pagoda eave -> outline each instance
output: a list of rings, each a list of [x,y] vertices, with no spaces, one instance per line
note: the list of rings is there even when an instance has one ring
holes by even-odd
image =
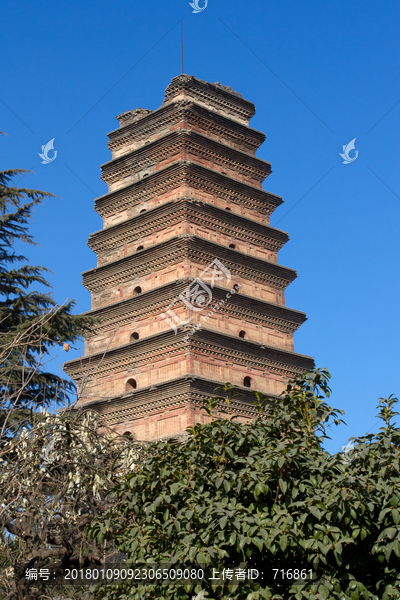
[[[245,240],[275,252],[281,249],[290,238],[285,231],[255,221],[198,200],[181,196],[162,205],[150,209],[144,213],[140,213],[131,218],[92,233],[89,237],[88,244],[91,249],[99,254],[113,250],[124,244],[128,244],[164,229],[166,221],[170,227],[185,220],[190,223],[212,226],[215,231],[219,231],[234,238]]]
[[[160,269],[180,263],[184,258],[209,264],[217,257],[231,273],[233,277],[241,276],[250,280],[254,279],[262,283],[268,281],[278,289],[284,289],[298,276],[295,270],[275,263],[248,256],[222,245],[194,235],[180,235],[112,262],[83,272],[83,285],[90,291],[100,291],[105,285],[112,286],[117,280],[121,283],[143,277],[156,268]]]
[[[189,278],[183,278],[173,282],[147,291],[137,296],[131,297],[86,313],[102,319],[102,323],[95,327],[96,332],[100,332],[114,329],[116,326],[131,322],[136,322],[150,314],[164,312],[167,308],[187,287],[193,280]],[[234,316],[240,319],[276,328],[279,331],[294,333],[307,319],[306,314],[300,311],[245,295],[241,293],[236,293],[224,305],[219,308],[219,312],[224,315]],[[210,306],[210,310],[226,297],[226,290],[214,285],[212,302]]]
[[[160,360],[165,356],[180,355],[188,352],[218,357],[218,360],[240,362],[246,360],[247,364],[258,368],[280,372],[286,372],[291,376],[301,373],[314,367],[314,358],[291,351],[255,342],[212,330],[203,327],[189,336],[190,328],[186,326],[185,328],[179,328],[176,334],[172,331],[163,332],[126,344],[109,349],[106,354],[102,352],[75,359],[64,363],[63,368],[72,377],[76,380],[80,379],[82,373],[89,368],[95,372],[98,377],[117,370],[139,368],[144,364],[148,364],[150,357],[152,362]]]
[[[256,111],[254,104],[246,100],[238,93],[225,86],[213,84],[196,78],[193,76],[182,74],[172,79],[165,92],[164,104],[175,101],[180,98],[191,99],[197,103],[212,107],[216,113],[221,112],[233,120],[237,120],[247,125],[249,121],[254,115]]]
[[[232,202],[255,208],[269,216],[279,206],[283,203],[282,198],[264,190],[241,182],[198,164],[180,160],[170,166],[165,167],[136,182],[122,188],[99,197],[95,199],[95,210],[101,216],[111,215],[125,209],[131,208],[150,199],[183,186],[204,192],[226,199],[227,203]]]
[[[121,180],[128,175],[131,175],[134,168],[138,178],[144,170],[159,169],[166,163],[179,158],[182,154],[186,154],[185,159],[189,161],[192,156],[194,160],[209,161],[233,172],[262,182],[271,172],[271,163],[239,151],[196,132],[183,129],[178,129],[160,138],[154,140],[145,146],[131,151],[101,165],[103,181],[109,184]]]
[[[134,116],[124,124],[120,123],[120,128],[108,133],[109,140],[108,146],[113,153],[117,153],[127,147],[140,147],[159,134],[160,127],[169,132],[183,121],[186,127],[190,127],[198,131],[205,131],[216,139],[220,139],[245,152],[254,155],[256,150],[266,139],[266,135],[262,132],[237,122],[233,122],[229,119],[189,100],[181,100],[161,107],[156,110],[143,115]]]
[[[77,404],[75,408],[85,410],[93,410],[100,414],[105,425],[113,427],[120,425],[120,433],[131,429],[132,425],[138,424],[144,419],[149,420],[152,416],[156,417],[160,415],[167,419],[172,417],[182,408],[186,411],[196,412],[197,416],[206,414],[201,409],[205,402],[221,394],[216,388],[226,383],[189,374],[187,375],[121,395],[86,401],[84,405]],[[238,396],[232,399],[230,403],[230,412],[249,421],[254,419],[259,415],[254,403],[255,399],[254,392],[243,386],[237,386]],[[227,406],[221,403],[215,413],[215,417],[223,417]],[[147,432],[140,440],[147,441],[150,437]],[[266,398],[277,398],[277,395],[269,393]],[[198,419],[193,418],[192,423],[186,423],[193,426]]]

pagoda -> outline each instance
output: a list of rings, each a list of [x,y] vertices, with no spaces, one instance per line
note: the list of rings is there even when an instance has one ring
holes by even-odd
[[[204,422],[209,418],[200,408],[200,401],[221,394],[215,389],[229,381],[239,389],[240,395],[231,403],[231,409],[244,423],[255,417],[253,389],[276,397],[284,388],[288,380],[315,366],[313,358],[294,352],[293,334],[306,319],[305,313],[285,307],[284,289],[297,277],[294,270],[278,264],[277,253],[289,239],[286,232],[270,226],[270,215],[283,202],[282,198],[263,189],[262,182],[272,172],[270,163],[255,157],[256,150],[265,140],[265,134],[249,127],[249,120],[255,113],[255,105],[227,86],[209,83],[188,75],[178,75],[167,87],[163,104],[158,110],[138,109],[117,116],[120,126],[108,136],[113,159],[102,165],[102,179],[108,184],[109,192],[95,200],[95,209],[104,221],[103,229],[90,235],[88,245],[97,255],[97,266],[83,273],[83,284],[90,291],[92,300],[89,314],[101,319],[92,336],[86,339],[84,357],[67,362],[63,368],[77,383],[79,394],[78,405],[92,408],[102,414],[106,423],[121,434],[133,433],[138,440],[154,440],[178,435],[197,422]]]

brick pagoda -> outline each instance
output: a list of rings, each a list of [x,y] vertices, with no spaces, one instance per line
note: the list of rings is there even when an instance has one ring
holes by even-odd
[[[176,435],[207,417],[199,408],[199,400],[216,395],[215,388],[228,381],[239,387],[242,395],[233,404],[233,410],[244,421],[255,417],[252,388],[275,396],[284,388],[286,380],[314,366],[313,358],[294,352],[293,334],[306,319],[305,313],[285,307],[284,290],[297,277],[294,270],[278,264],[277,253],[288,240],[287,233],[270,226],[270,215],[283,202],[280,197],[263,190],[262,182],[271,172],[271,164],[254,156],[265,138],[264,134],[249,127],[249,120],[255,113],[255,106],[229,87],[202,81],[186,74],[174,78],[166,90],[164,104],[157,110],[138,109],[118,115],[120,127],[108,135],[112,160],[102,166],[102,178],[109,186],[109,193],[96,199],[94,208],[104,220],[104,228],[90,235],[88,244],[98,257],[97,267],[83,273],[83,283],[92,295],[91,315],[102,318],[93,336],[86,340],[84,357],[67,362],[64,369],[76,382],[80,391],[79,404],[93,408],[103,414],[107,423],[121,433],[131,432],[140,440],[151,440]]]

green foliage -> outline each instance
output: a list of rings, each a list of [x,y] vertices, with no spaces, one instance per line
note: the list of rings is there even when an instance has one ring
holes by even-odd
[[[75,304],[72,300],[59,307],[49,293],[44,293],[41,289],[51,287],[45,277],[46,268],[27,264],[17,265],[28,260],[23,255],[17,254],[14,248],[15,241],[31,244],[36,244],[28,231],[27,225],[35,207],[47,197],[55,197],[51,194],[35,190],[15,187],[12,183],[13,178],[28,171],[12,169],[0,172],[0,356],[0,392],[3,406],[17,408],[26,407],[33,403],[37,405],[45,405],[50,402],[63,400],[66,390],[72,390],[71,383],[45,370],[43,366],[43,360],[53,346],[74,342],[88,330],[95,320],[89,317],[70,314]],[[1,411],[0,416],[0,423],[5,420],[6,411]]]
[[[240,424],[234,419],[219,419],[190,429],[187,443],[160,442],[152,446],[153,454],[139,471],[129,475],[116,486],[110,498],[115,506],[89,527],[89,538],[98,539],[103,536],[125,554],[132,565],[140,563],[207,565],[219,571],[245,565],[263,572],[263,582],[206,582],[190,585],[137,584],[127,581],[99,588],[96,597],[109,600],[163,598],[188,600],[203,588],[206,598],[218,600],[293,599],[347,600],[368,599],[390,600],[400,597],[400,481],[399,477],[400,431],[392,424],[396,399],[381,400],[379,415],[386,425],[376,435],[371,434],[357,440],[351,455],[330,455],[322,448],[327,426],[332,422],[339,424],[342,411],[331,408],[325,401],[330,392],[328,385],[329,373],[325,370],[315,370],[291,382],[279,399],[268,399],[256,392],[257,420],[249,424]],[[280,569],[293,573],[293,569],[312,569],[314,581],[293,584],[293,580],[282,579]],[[224,389],[229,401],[236,390],[228,383]],[[210,415],[216,406],[210,405],[205,408]],[[105,535],[105,523],[114,525]]]

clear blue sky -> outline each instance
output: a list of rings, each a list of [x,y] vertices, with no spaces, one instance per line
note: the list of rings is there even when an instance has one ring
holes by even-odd
[[[400,10],[398,2],[346,1],[328,2],[284,0],[273,2],[210,0],[206,9],[195,15],[186,0],[172,2],[75,0],[65,3],[41,0],[2,2],[0,128],[10,136],[0,139],[1,169],[15,167],[35,170],[35,175],[27,175],[21,184],[60,195],[36,210],[32,230],[41,246],[28,250],[32,263],[46,266],[54,272],[50,277],[56,299],[76,298],[79,313],[90,308],[90,294],[82,287],[80,272],[95,266],[95,256],[85,244],[90,233],[101,228],[103,223],[93,209],[94,198],[107,192],[106,184],[100,180],[100,164],[110,160],[106,134],[118,126],[115,115],[139,107],[155,109],[162,104],[165,87],[181,70],[179,19],[184,20],[185,72],[205,80],[229,85],[256,104],[257,112],[250,125],[267,133],[267,139],[257,155],[271,162],[273,171],[264,184],[264,188],[283,197],[286,203],[272,216],[272,224],[289,232],[291,240],[280,253],[280,263],[298,270],[298,279],[290,286],[286,296],[287,306],[307,312],[308,320],[295,336],[295,350],[315,357],[317,366],[325,366],[332,372],[332,405],[345,409],[348,427],[335,428],[327,448],[334,453],[350,438],[378,428],[375,409],[379,397],[399,392],[399,295],[400,213],[399,142],[400,134],[399,35]],[[56,161],[43,165],[38,155],[42,146],[55,137]],[[354,137],[358,158],[350,164],[343,164],[339,153]],[[61,352],[54,363],[54,370],[72,355]]]

